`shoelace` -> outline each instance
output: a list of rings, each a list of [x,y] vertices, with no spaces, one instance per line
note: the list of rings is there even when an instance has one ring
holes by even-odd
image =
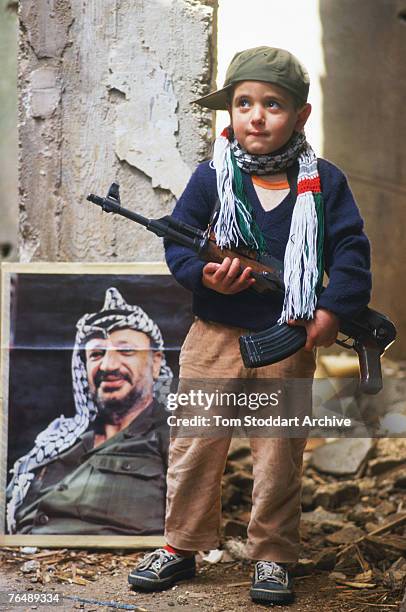
[[[281,566],[274,562],[257,562],[257,569],[258,581],[263,581],[270,580],[277,583],[287,587],[288,580],[287,571]]]
[[[143,570],[148,569],[151,567],[156,571],[160,570],[163,565],[169,561],[176,558],[177,555],[172,554],[164,549],[158,549],[145,555],[143,559],[139,563],[136,568],[139,570]]]

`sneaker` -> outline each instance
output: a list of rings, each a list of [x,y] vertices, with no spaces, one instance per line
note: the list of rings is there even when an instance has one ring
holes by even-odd
[[[251,599],[255,602],[266,604],[270,604],[291,603],[294,599],[293,584],[292,579],[290,578],[287,570],[276,562],[268,561],[260,561],[256,563],[252,585],[250,592]]]
[[[190,557],[184,557],[175,553],[170,552],[164,548],[160,548],[147,554],[130,573],[128,577],[128,582],[133,586],[141,590],[150,591],[160,591],[168,588],[174,583],[184,579],[193,578],[196,573],[195,559],[194,555]]]

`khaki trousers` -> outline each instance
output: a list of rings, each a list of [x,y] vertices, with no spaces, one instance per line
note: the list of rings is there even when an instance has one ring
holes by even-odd
[[[300,547],[301,482],[303,454],[307,438],[251,437],[250,441],[253,463],[253,476],[254,480],[251,515],[248,527],[247,555],[254,560],[270,560],[289,563],[297,561]],[[219,437],[172,437],[169,452],[169,463],[167,475],[167,497],[165,535],[169,545],[182,550],[210,550],[218,547],[221,521],[221,481],[232,436]],[[180,359],[180,379],[206,379],[281,378],[313,378],[315,367],[315,353],[302,350],[284,361],[273,365],[254,369],[245,369],[239,350],[238,338],[248,330],[195,319],[182,347]],[[308,392],[301,398],[299,389],[298,401],[309,409],[311,398]]]

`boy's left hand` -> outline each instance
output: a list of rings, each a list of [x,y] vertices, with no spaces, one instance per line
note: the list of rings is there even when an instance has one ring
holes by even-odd
[[[289,320],[287,324],[294,326],[300,325],[306,327],[307,339],[304,349],[310,351],[319,346],[327,347],[331,345],[335,342],[339,329],[339,319],[335,314],[328,310],[321,308],[315,310],[313,319],[309,320],[298,319],[296,320]]]

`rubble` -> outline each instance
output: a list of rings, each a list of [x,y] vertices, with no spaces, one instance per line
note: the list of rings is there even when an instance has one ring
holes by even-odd
[[[347,475],[356,474],[370,455],[374,452],[374,444],[372,440],[367,438],[360,439],[356,438],[343,438],[330,443],[315,449],[312,455],[311,464],[319,471],[335,475]]]
[[[304,464],[301,533],[303,545],[301,559],[293,571],[296,576],[305,577],[327,571],[340,597],[357,597],[352,610],[366,610],[368,603],[381,601],[389,605],[388,609],[395,609],[400,602],[405,588],[406,564],[406,510],[404,496],[406,481],[403,467],[406,461],[406,439],[383,439],[373,440],[352,438],[330,441],[326,444],[312,444],[307,446]],[[238,438],[224,478],[225,499],[232,497],[227,490],[245,482],[249,491],[240,491],[240,506],[231,506],[223,501],[224,521],[224,547],[234,559],[245,559],[243,533],[249,520],[250,500],[252,481],[246,476],[250,472],[249,441]],[[237,531],[242,536],[236,539]],[[227,533],[234,534],[229,539]]]
[[[394,535],[384,536],[386,537],[369,535],[365,539],[363,543],[363,547],[367,554],[378,561],[388,562],[392,562],[398,559],[400,555],[406,555],[406,538]]]
[[[344,517],[338,513],[334,513],[330,512],[319,506],[314,510],[310,512],[304,512],[302,515],[302,521],[306,522],[315,523],[322,527],[323,523],[327,523],[336,522],[340,524],[340,527],[342,527],[346,524],[340,520]]]
[[[365,476],[361,479],[356,481],[359,487],[361,497],[362,496],[367,496],[371,494],[371,491],[374,491],[377,482],[375,477],[365,477]]]
[[[346,580],[346,576],[344,573],[334,571],[336,572],[332,572],[329,574],[329,578],[332,580]]]
[[[247,524],[240,520],[226,519],[223,525],[223,530],[225,537],[242,537],[242,538],[246,537],[247,528]]]
[[[406,433],[406,415],[404,414],[394,412],[390,412],[384,416],[380,422],[379,427],[379,434],[387,436],[392,435],[405,437]]]
[[[206,555],[199,553],[201,556],[202,560],[207,562],[210,563],[218,563],[221,561],[225,551],[217,549],[213,549]]]
[[[232,473],[225,477],[230,483],[238,487],[243,490],[245,495],[251,495],[252,491],[253,481],[253,476],[249,472],[241,470]]]
[[[328,571],[334,569],[337,559],[336,548],[325,548],[314,556],[314,565],[317,570],[321,570]]]
[[[231,447],[228,456],[227,463],[238,461],[240,465],[244,465],[246,463],[252,466],[252,462],[250,450],[249,444],[248,446],[245,439],[233,439]]]
[[[37,547],[32,547],[26,546],[20,548],[20,552],[24,554],[34,554],[39,551]]]
[[[229,539],[224,542],[224,546],[225,550],[229,553],[234,560],[248,560],[248,558],[245,547],[245,542],[241,540],[233,539]]]
[[[357,526],[364,527],[367,522],[372,522],[376,520],[376,509],[371,506],[365,505],[365,503],[359,503],[350,510],[347,516],[348,520],[354,522]]]
[[[396,510],[396,505],[392,502],[388,500],[383,500],[375,509],[376,514],[382,516],[380,517],[385,517],[389,515],[394,513]]]
[[[223,494],[222,501],[223,510],[229,508],[237,508],[243,502],[241,489],[234,485],[230,484],[228,485]]]
[[[29,560],[31,561],[26,561],[21,567],[21,572],[25,574],[36,572],[40,567],[40,564],[38,560]]]
[[[292,572],[304,583],[308,583],[323,575],[328,582],[332,600],[337,604],[334,610],[351,610],[363,612],[381,608],[377,605],[384,602],[388,607],[382,606],[382,611],[398,609],[406,586],[406,518],[404,460],[406,456],[406,439],[382,439],[375,442],[374,457],[367,455],[363,475],[356,473],[353,478],[317,470],[314,462],[306,462],[304,469],[304,494],[301,526],[302,542],[301,559]],[[99,584],[108,584],[112,577],[125,575],[145,552],[95,552],[84,550],[17,548],[4,547],[0,553],[0,570],[14,568],[23,584],[34,589],[47,588],[61,589],[73,585],[86,594],[92,585],[97,589]],[[222,550],[211,551],[208,556],[200,555],[198,562],[202,577],[211,579],[231,569],[227,586],[235,590],[249,585],[242,570],[234,579],[234,571],[236,567],[250,571],[245,548],[246,528],[250,517],[252,480],[249,441],[237,438],[232,444],[231,461],[228,461],[224,478]],[[173,604],[184,607],[200,605],[192,593],[182,594],[190,604],[180,603],[172,592]],[[197,588],[210,603],[205,581]],[[329,446],[334,448],[334,442],[323,446],[314,446],[312,453]]]
[[[359,487],[357,483],[350,481],[346,481],[342,482],[335,482],[319,487],[315,496],[315,503],[326,509],[332,509],[337,508],[343,504],[349,502],[354,504],[358,501],[360,494]]]
[[[315,375],[316,378],[326,378],[330,377],[334,379],[339,378],[356,378],[359,374],[359,361],[357,356],[351,353],[346,352],[342,352],[339,354],[327,355],[319,355],[317,362],[317,369]]]
[[[316,484],[313,479],[307,477],[303,477],[302,482],[302,507],[304,511],[311,510],[314,506],[314,497],[316,489]]]
[[[395,477],[393,484],[393,488],[395,488],[406,489],[406,474],[399,474],[399,475]]]
[[[331,534],[339,531],[350,524],[345,521],[345,517],[341,514],[328,512],[320,506],[311,512],[302,512],[302,538],[306,538],[303,532],[303,527],[309,524],[312,526],[311,531],[312,535],[319,534]]]
[[[365,532],[359,528],[355,526],[347,526],[332,534],[327,535],[326,540],[328,542],[335,545],[342,544],[348,544],[364,536]]]
[[[403,557],[399,557],[391,566],[385,573],[383,577],[383,584],[394,591],[402,592],[405,587],[406,589],[406,559]]]
[[[355,545],[353,546],[347,546],[338,550],[336,560],[335,571],[342,572],[346,574],[346,576],[355,576],[359,572],[360,568],[365,569],[365,565],[362,558],[360,549]]]
[[[310,575],[314,572],[315,568],[315,564],[314,560],[302,558],[298,562],[295,567],[293,572],[295,576],[305,576]]]
[[[406,456],[402,457],[390,456],[386,456],[384,457],[379,457],[370,461],[368,465],[368,474],[373,476],[382,474],[392,469],[402,465],[406,463]]]
[[[348,586],[355,589],[368,589],[375,588],[376,584],[372,583],[360,582],[344,580],[336,579],[336,583],[346,586]]]

